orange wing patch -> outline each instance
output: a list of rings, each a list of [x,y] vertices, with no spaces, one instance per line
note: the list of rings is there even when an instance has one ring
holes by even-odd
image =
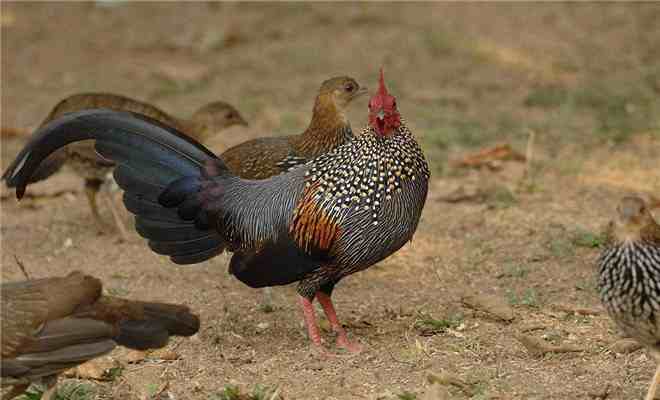
[[[320,252],[327,253],[339,236],[340,232],[340,228],[327,211],[320,206],[317,198],[319,185],[316,183],[306,189],[303,197],[294,211],[293,218],[289,231],[297,245],[307,253],[312,254]]]

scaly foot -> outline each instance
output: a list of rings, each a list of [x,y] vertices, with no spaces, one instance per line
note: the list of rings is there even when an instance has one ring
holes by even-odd
[[[337,336],[336,345],[338,347],[344,349],[349,352],[354,354],[358,354],[362,352],[363,346],[356,342],[352,342],[347,338],[345,334]]]

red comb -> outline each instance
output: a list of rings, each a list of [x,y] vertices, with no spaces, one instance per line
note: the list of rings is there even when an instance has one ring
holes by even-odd
[[[381,66],[380,71],[379,91],[379,95],[384,96],[388,95],[387,89],[385,86],[383,69]]]

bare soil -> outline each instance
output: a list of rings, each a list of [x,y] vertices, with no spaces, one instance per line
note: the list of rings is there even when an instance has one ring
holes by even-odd
[[[612,346],[622,339],[598,301],[595,284],[598,233],[612,215],[619,197],[632,191],[660,192],[660,26],[659,4],[192,4],[58,3],[25,4],[2,2],[2,127],[34,129],[62,97],[82,91],[109,91],[151,101],[168,111],[184,117],[205,102],[221,99],[234,103],[250,122],[249,128],[234,128],[210,144],[216,152],[252,137],[300,132],[307,123],[316,89],[328,77],[345,74],[374,89],[381,64],[408,124],[420,138],[433,166],[433,179],[423,218],[414,241],[389,259],[340,283],[334,296],[341,319],[366,349],[359,355],[340,354],[336,359],[320,360],[309,349],[293,287],[274,288],[275,311],[267,313],[259,309],[262,293],[247,288],[227,274],[228,255],[197,266],[179,267],[152,253],[135,232],[126,244],[111,233],[99,234],[91,219],[80,181],[70,170],[29,190],[37,197],[17,202],[2,188],[2,280],[24,279],[14,257],[19,258],[33,278],[80,270],[103,278],[107,292],[133,298],[187,303],[200,314],[204,326],[195,338],[175,340],[168,346],[181,356],[178,360],[128,364],[125,349],[110,354],[124,369],[113,381],[92,381],[97,398],[138,399],[218,399],[227,384],[250,393],[257,384],[276,388],[284,399],[393,399],[405,392],[420,399],[430,397],[429,374],[451,374],[465,384],[447,384],[450,399],[642,399],[656,366],[643,349],[620,354]],[[504,161],[497,170],[462,170],[448,162],[480,148],[507,141],[524,154],[530,130],[535,132],[534,161],[526,179],[524,163]],[[8,165],[27,137],[2,137],[2,167]],[[460,187],[467,191],[486,193],[472,201],[448,202],[444,199]],[[355,129],[365,124],[365,98],[351,109],[350,118]],[[575,350],[566,352],[543,352],[545,347]],[[491,296],[476,302],[465,296]]]

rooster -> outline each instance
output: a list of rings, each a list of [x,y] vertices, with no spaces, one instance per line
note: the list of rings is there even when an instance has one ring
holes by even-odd
[[[348,119],[346,115],[346,110],[353,100],[367,93],[367,89],[360,86],[356,80],[347,76],[339,76],[328,79],[322,83],[315,101],[310,122],[306,130],[300,134],[296,135],[258,138],[241,143],[226,150],[221,156],[230,171],[242,178],[249,179],[264,179],[283,172],[297,165],[303,164],[312,159],[329,151],[353,138],[353,133]],[[272,310],[272,293],[268,286],[265,290],[261,309],[266,310]]]
[[[113,175],[124,192],[124,202],[128,210],[136,215],[136,230],[146,238],[153,252],[169,256],[176,264],[191,264],[207,260],[226,250],[233,252],[229,272],[248,286],[255,288],[298,283],[297,290],[309,336],[315,347],[325,354],[313,304],[314,299],[319,301],[337,337],[336,345],[352,352],[360,352],[360,344],[350,342],[336,314],[331,298],[334,286],[344,277],[367,268],[391,255],[411,240],[419,222],[427,194],[430,172],[422,150],[401,117],[394,97],[388,93],[381,70],[378,92],[370,99],[368,125],[360,135],[333,150],[289,171],[264,180],[244,180],[231,173],[224,162],[200,144],[171,128],[139,115],[105,110],[89,110],[64,116],[43,127],[23,149],[2,177],[15,187],[18,199],[23,195],[30,176],[44,158],[61,147],[79,140],[94,139],[97,152],[118,164]]]
[[[59,373],[107,353],[119,345],[140,350],[165,347],[171,335],[191,336],[197,332],[200,324],[198,317],[185,306],[170,304],[140,302],[102,295],[102,283],[97,279],[76,271],[65,277],[56,277],[20,282],[3,283],[0,288],[2,301],[1,312],[2,340],[1,349],[2,354],[1,365],[2,386],[13,386],[3,399],[10,399],[24,392],[32,381],[47,377],[50,388],[41,398],[46,399],[54,398],[54,384]]]

